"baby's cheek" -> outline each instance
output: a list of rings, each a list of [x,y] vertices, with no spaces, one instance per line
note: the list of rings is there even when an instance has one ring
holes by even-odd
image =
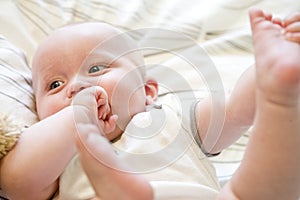
[[[66,107],[70,105],[70,103],[60,103],[58,100],[54,99],[48,99],[38,104],[37,111],[38,115],[40,119],[43,119],[52,115],[53,115],[61,110]]]

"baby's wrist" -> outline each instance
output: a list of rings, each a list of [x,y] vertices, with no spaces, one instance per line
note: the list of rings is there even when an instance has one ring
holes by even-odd
[[[78,123],[95,123],[96,120],[98,120],[96,116],[98,116],[90,110],[91,109],[84,105],[73,105],[73,110],[74,118],[77,124]],[[93,119],[94,118],[96,119]]]

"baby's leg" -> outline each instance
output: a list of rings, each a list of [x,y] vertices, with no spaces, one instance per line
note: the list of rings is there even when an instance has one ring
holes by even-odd
[[[281,26],[274,24],[270,20],[262,11],[256,10],[250,10],[250,17],[253,35],[256,64],[257,85],[256,90],[256,114],[253,129],[245,155],[240,167],[233,177],[225,190],[221,194],[228,195],[228,187],[232,194],[241,199],[298,199],[300,196],[300,127],[300,104],[299,99],[300,89],[300,48],[299,44],[285,40],[283,35]]]

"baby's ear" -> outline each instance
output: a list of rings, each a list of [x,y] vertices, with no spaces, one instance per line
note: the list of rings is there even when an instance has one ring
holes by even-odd
[[[146,77],[145,90],[147,98],[146,105],[148,105],[157,100],[158,94],[158,84],[156,80],[154,78]]]

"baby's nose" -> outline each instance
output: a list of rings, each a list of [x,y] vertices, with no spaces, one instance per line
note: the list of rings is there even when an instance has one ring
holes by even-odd
[[[77,81],[72,82],[69,86],[68,89],[67,94],[68,98],[73,98],[77,93],[86,88],[91,87],[91,86],[92,85],[87,82],[85,82],[77,80]]]

